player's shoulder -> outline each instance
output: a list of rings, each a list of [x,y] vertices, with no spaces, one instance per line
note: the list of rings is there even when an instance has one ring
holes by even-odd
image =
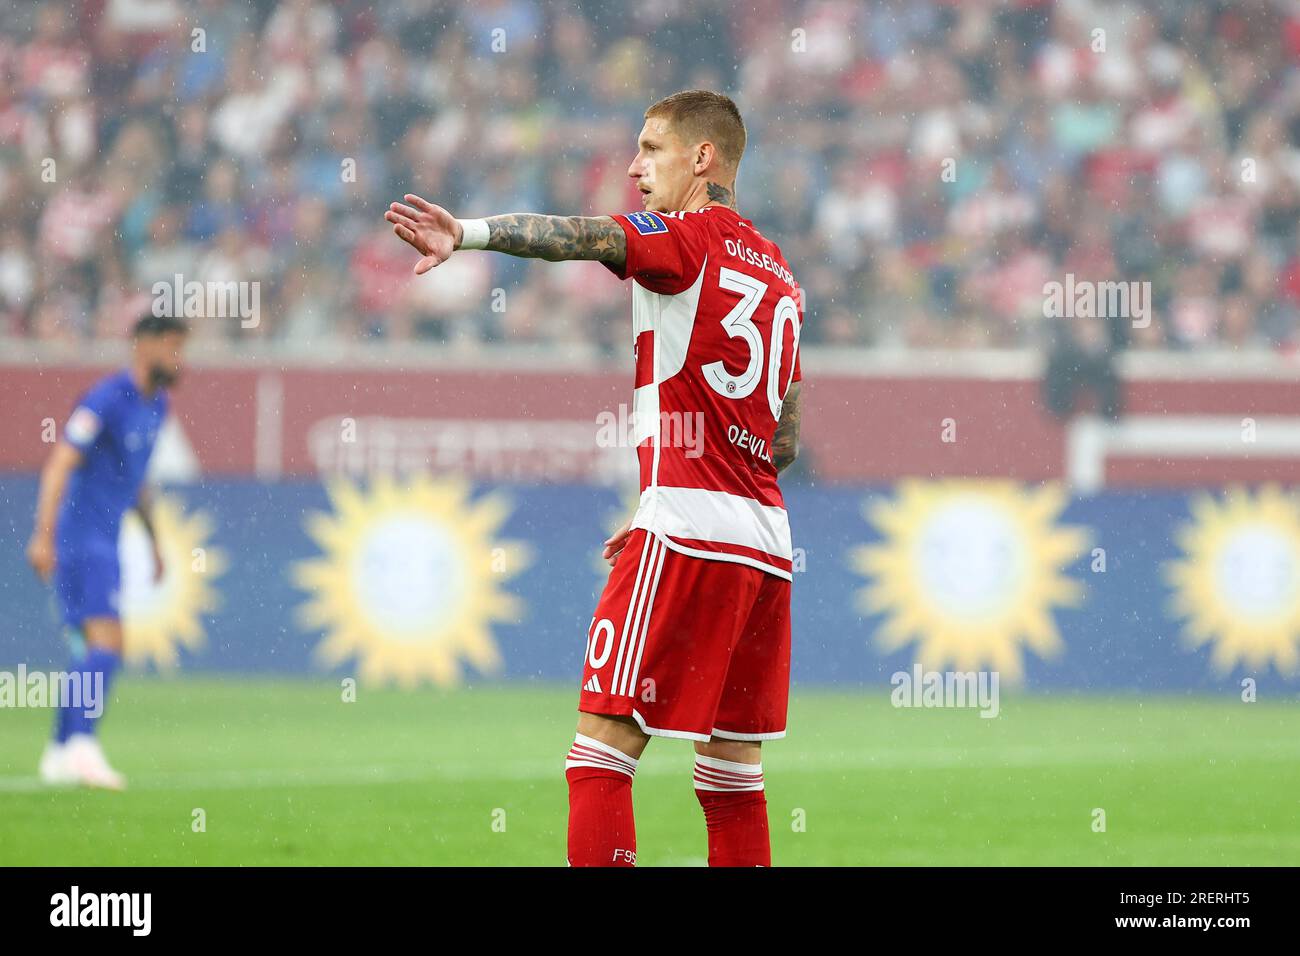
[[[662,211],[644,210],[620,214],[640,235],[655,235],[659,234],[708,231],[722,225],[721,221],[707,215],[711,210],[720,207],[704,207],[694,211]]]
[[[689,215],[707,214],[707,221],[720,234],[738,239],[753,247],[762,247],[766,251],[780,255],[780,248],[774,240],[760,231],[751,221],[742,215],[735,208],[720,206],[707,206]]]
[[[740,232],[767,242],[757,231],[750,220],[745,219],[733,208],[714,205],[690,211],[665,211],[643,210],[618,214],[613,218],[622,218],[638,233],[644,236],[683,232],[712,232],[726,234]]]
[[[79,403],[85,405],[102,408],[119,402],[136,388],[128,370],[118,370],[99,379],[84,392]]]
[[[111,429],[120,416],[119,409],[133,384],[128,371],[119,371],[101,378],[80,394],[65,426],[65,436],[70,443],[82,450],[89,448],[105,427]]]
[[[730,207],[710,206],[688,215],[704,214],[714,210],[709,219],[715,235],[719,252],[729,259],[733,259],[776,276],[792,287],[797,285],[790,267],[777,243],[757,229],[752,222]]]
[[[613,218],[617,221],[620,217],[640,236],[652,236],[668,234],[670,230],[668,222],[675,214],[646,210],[640,210],[616,214]]]

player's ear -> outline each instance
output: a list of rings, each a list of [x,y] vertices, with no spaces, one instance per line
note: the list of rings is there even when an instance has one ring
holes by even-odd
[[[696,175],[702,175],[710,169],[716,156],[716,152],[713,144],[706,141],[700,144],[697,148],[696,152],[695,169]]]

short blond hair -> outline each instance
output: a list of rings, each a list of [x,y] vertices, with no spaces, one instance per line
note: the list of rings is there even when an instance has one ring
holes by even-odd
[[[645,111],[645,120],[657,117],[667,119],[679,137],[687,144],[708,141],[714,145],[725,165],[735,170],[738,166],[746,145],[746,129],[739,111],[733,100],[722,94],[705,90],[688,90],[673,94],[656,102]]]

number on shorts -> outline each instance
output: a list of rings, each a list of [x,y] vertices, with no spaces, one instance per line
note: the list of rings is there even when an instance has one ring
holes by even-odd
[[[615,629],[613,623],[608,619],[601,619],[598,625],[593,617],[594,628],[591,633],[588,641],[587,654],[588,662],[593,670],[600,670],[608,660],[613,649]],[[596,653],[596,647],[603,631],[606,634],[604,644],[599,654]]]

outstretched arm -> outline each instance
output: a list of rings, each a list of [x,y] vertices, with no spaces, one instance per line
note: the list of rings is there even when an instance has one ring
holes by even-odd
[[[580,259],[603,261],[620,267],[626,260],[626,235],[611,217],[577,217],[530,214],[510,214],[486,218],[487,236],[482,248],[521,257],[556,261]],[[445,209],[412,194],[406,194],[404,203],[392,203],[384,218],[393,224],[395,234],[423,255],[415,267],[416,274],[423,274],[445,261],[464,241],[463,225]]]

